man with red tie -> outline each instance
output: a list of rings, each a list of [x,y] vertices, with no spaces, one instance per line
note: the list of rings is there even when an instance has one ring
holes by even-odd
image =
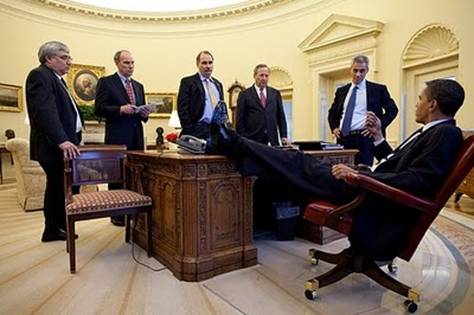
[[[258,64],[254,69],[254,74],[255,84],[250,87],[239,94],[237,105],[237,118],[236,131],[243,136],[258,142],[266,144],[270,143],[273,147],[280,144],[280,137],[282,146],[288,144],[287,135],[287,127],[285,115],[283,108],[281,95],[279,91],[273,88],[268,86],[268,82],[270,74],[270,68],[264,64]]]
[[[134,70],[134,60],[130,52],[125,50],[120,50],[114,54],[114,61],[117,67],[117,72],[112,75],[100,78],[97,84],[97,92],[95,100],[95,114],[100,117],[104,117],[106,121],[105,130],[105,144],[125,144],[128,150],[140,150],[144,149],[144,141],[142,121],[146,122],[150,113],[149,109],[144,107],[138,112],[137,107],[145,104],[145,97],[144,88],[142,84],[132,78]],[[123,217],[112,217],[112,223],[119,226],[124,226],[124,221]],[[120,189],[121,185],[110,184],[108,189]]]

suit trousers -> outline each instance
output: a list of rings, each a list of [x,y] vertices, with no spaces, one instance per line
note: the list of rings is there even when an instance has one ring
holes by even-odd
[[[62,160],[58,161],[38,162],[46,174],[46,186],[44,198],[44,203],[45,231],[49,233],[55,233],[59,229],[65,230],[66,225],[65,210],[64,174],[64,162]],[[73,193],[75,194],[79,193],[79,186],[77,187],[73,187]]]
[[[370,138],[359,135],[347,135],[349,136],[344,136],[340,138],[337,142],[342,145],[343,145],[345,149],[358,149],[359,151],[355,157],[355,163],[356,165],[361,163],[372,167],[374,157],[372,151],[374,146],[373,142]]]
[[[316,199],[325,200],[335,204],[344,204],[354,199],[359,193],[358,188],[349,185],[342,180],[335,179],[331,173],[331,165],[323,162],[319,159],[299,151],[287,151],[270,147],[236,135],[233,155],[241,162],[240,169],[243,176],[256,176],[264,183],[271,183],[272,195],[282,199],[294,201],[302,205],[309,199]],[[352,247],[359,253],[379,258],[383,260],[395,257],[408,234],[407,230],[411,225],[413,220],[407,220],[408,216],[413,216],[413,211],[404,208],[400,205],[392,204],[388,207],[387,201],[380,197],[370,195],[364,203],[355,210],[353,224],[350,239]],[[231,152],[229,147],[227,153]]]

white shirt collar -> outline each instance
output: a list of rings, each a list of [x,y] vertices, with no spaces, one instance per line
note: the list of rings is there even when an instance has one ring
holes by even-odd
[[[215,81],[211,78],[213,77],[206,78],[208,77],[203,76],[199,71],[198,73],[202,82],[206,80],[210,80],[208,81],[213,82]]]
[[[422,132],[424,132],[429,129],[441,123],[451,120],[453,120],[453,118],[445,118],[447,119],[443,119],[432,121],[424,125],[422,129]]]
[[[350,86],[351,91],[355,86],[357,86],[359,90],[365,90],[366,88],[366,79],[363,79],[360,83],[356,84],[355,85],[352,81],[351,84],[351,88]]]
[[[123,83],[124,83],[128,80],[132,81],[130,80],[132,80],[131,77],[128,77],[128,78],[124,76],[118,72],[116,72],[117,74],[120,78]]]

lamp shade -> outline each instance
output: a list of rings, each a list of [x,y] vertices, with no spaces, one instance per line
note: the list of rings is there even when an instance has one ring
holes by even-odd
[[[168,126],[176,128],[176,129],[181,128],[181,126],[177,110],[173,110],[170,117],[169,121]]]

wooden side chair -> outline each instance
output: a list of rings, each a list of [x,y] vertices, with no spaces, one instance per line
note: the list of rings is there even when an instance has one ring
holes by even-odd
[[[101,145],[99,146],[79,146],[80,156],[73,160],[65,160],[65,183],[67,238],[67,251],[69,252],[70,272],[74,274],[76,270],[75,255],[75,222],[78,221],[122,215],[127,215],[125,235],[125,241],[129,243],[130,235],[130,215],[136,215],[140,212],[144,212],[146,216],[147,241],[146,239],[148,257],[151,256],[151,211],[152,199],[148,196],[127,189],[83,193],[75,195],[72,194],[72,186],[100,184],[107,183],[125,183],[124,159],[126,154],[126,147],[122,145]],[[133,176],[134,180],[141,176]]]
[[[419,220],[410,233],[407,245],[397,256],[403,259],[409,261],[431,224],[464,178],[472,169],[474,165],[474,137],[465,135],[464,144],[446,180],[433,199],[422,198],[405,191],[390,186],[380,182],[368,176],[360,174],[353,174],[345,179],[347,183],[361,188],[361,194],[351,203],[343,205],[335,205],[328,202],[319,200],[311,202],[307,207],[304,214],[304,219],[319,225],[329,227],[346,235],[350,234],[352,223],[352,211],[365,199],[365,192],[374,193],[419,210],[421,214]],[[417,309],[417,302],[421,296],[416,290],[398,281],[382,271],[377,263],[372,258],[355,254],[350,247],[337,254],[326,253],[312,248],[308,251],[313,264],[317,264],[320,259],[336,265],[334,268],[323,274],[307,281],[305,294],[308,299],[312,300],[316,297],[318,289],[338,281],[354,272],[362,273],[386,288],[406,297],[405,305],[410,313],[414,313]]]

